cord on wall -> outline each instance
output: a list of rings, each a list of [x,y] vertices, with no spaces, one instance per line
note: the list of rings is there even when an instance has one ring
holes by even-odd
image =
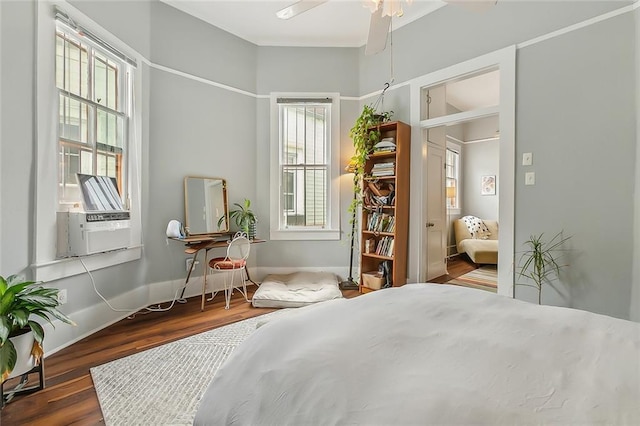
[[[162,308],[160,304],[154,306],[150,306],[140,309],[126,318],[133,319],[138,314],[147,314],[153,312],[164,312],[169,310],[175,305],[176,301],[180,301],[178,298],[178,293],[183,290],[186,286],[184,285],[177,289],[171,302],[169,306]],[[106,304],[112,311],[119,312],[131,312],[131,309],[124,309],[116,308],[101,294],[97,288],[95,280],[92,273],[89,270],[85,264],[82,258],[78,258],[83,267],[88,275],[92,283],[93,288],[95,292]]]

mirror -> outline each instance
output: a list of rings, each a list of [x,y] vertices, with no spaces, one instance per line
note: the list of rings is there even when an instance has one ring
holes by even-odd
[[[210,234],[229,232],[229,224],[226,185],[226,180],[219,178],[215,178],[187,176],[184,180],[185,202],[185,228],[187,235]]]

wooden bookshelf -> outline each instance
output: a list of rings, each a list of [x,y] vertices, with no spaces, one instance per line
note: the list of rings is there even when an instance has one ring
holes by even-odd
[[[394,152],[375,152],[369,155],[365,166],[362,184],[363,201],[360,243],[360,272],[360,292],[365,293],[374,290],[365,285],[363,274],[378,272],[381,264],[386,261],[391,270],[391,286],[400,286],[406,283],[409,217],[410,169],[410,135],[411,129],[409,125],[400,121],[385,123],[378,126],[382,138],[393,138],[396,148]],[[380,202],[386,198],[386,202]]]

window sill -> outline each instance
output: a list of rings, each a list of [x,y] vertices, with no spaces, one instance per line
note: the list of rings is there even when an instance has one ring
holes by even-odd
[[[270,240],[306,240],[310,241],[314,240],[340,240],[341,234],[339,230],[270,230]]]
[[[35,280],[47,282],[85,273],[86,271],[77,257],[58,259],[45,263],[35,264],[31,266],[34,272]],[[138,246],[121,250],[96,254],[82,257],[84,263],[89,271],[93,271],[131,261],[136,260],[141,258],[142,246]]]

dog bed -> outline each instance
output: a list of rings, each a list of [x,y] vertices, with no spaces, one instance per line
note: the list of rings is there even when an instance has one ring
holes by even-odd
[[[254,294],[252,300],[253,307],[272,308],[292,308],[305,306],[319,302],[333,299],[342,298],[342,294],[339,288],[338,280],[335,274],[324,272],[297,272],[289,274],[273,274],[266,277]]]

